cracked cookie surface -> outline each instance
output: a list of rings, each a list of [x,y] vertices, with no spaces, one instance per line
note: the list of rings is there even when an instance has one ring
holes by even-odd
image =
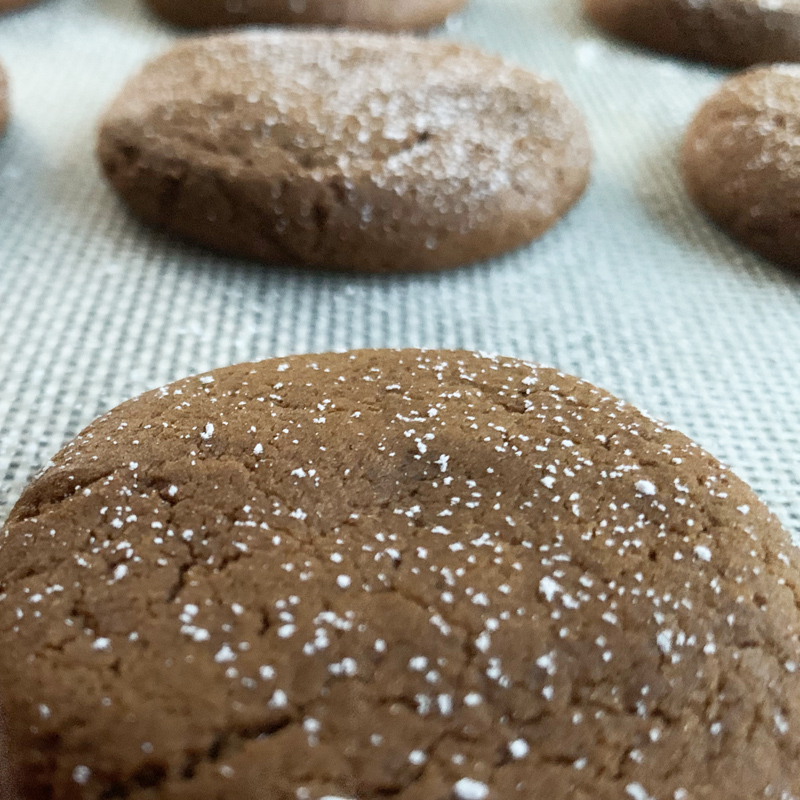
[[[24,798],[177,798],[470,800],[545,797],[555,800],[681,799],[738,800],[800,797],[798,558],[787,534],[746,486],[690,440],[583,381],[511,359],[448,351],[356,351],[245,364],[186,379],[128,402],[96,421],[62,451],[20,498],[0,539],[0,679],[7,705],[12,753]]]
[[[743,67],[765,62],[800,61],[800,0],[583,0],[585,9],[594,22],[612,34],[651,49],[687,58],[733,67]]]
[[[449,14],[459,9],[465,4],[465,0],[305,0],[299,3],[294,0],[245,0],[234,3],[224,0],[146,0],[147,4],[162,17],[172,23],[188,27],[217,27],[222,26],[264,24],[341,26],[389,31],[428,28],[443,22]]]
[[[103,120],[97,152],[108,179],[128,206],[146,222],[219,251],[273,263],[380,272],[440,269],[478,261],[528,243],[554,224],[581,195],[587,183],[591,156],[584,120],[557,85],[472,48],[440,41],[341,32],[334,34],[274,31],[196,39],[182,44],[148,66],[128,83]]]
[[[689,127],[683,146],[683,179],[688,192],[699,208],[737,240],[762,255],[788,267],[800,270],[800,65],[785,64],[753,69],[729,79],[702,106]]]

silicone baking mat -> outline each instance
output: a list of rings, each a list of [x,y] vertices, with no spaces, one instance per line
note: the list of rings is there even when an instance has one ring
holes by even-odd
[[[128,75],[179,36],[150,17],[135,0],[51,0],[0,19],[0,56],[12,83],[14,120],[0,147],[0,522],[32,473],[92,418],[130,396],[188,374],[236,362],[291,353],[378,346],[462,347],[528,358],[581,375],[676,425],[732,466],[800,537],[800,277],[763,262],[724,237],[694,211],[680,187],[676,149],[692,112],[725,74],[641,52],[607,40],[582,18],[577,0],[477,0],[433,34],[472,42],[560,81],[589,120],[596,156],[591,187],[574,211],[538,243],[492,262],[452,272],[422,276],[358,277],[262,267],[213,255],[148,231],[128,216],[101,179],[92,154],[97,118]]]

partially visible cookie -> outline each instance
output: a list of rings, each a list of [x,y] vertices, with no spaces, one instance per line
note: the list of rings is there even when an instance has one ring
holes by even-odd
[[[0,671],[13,751],[25,800],[210,800],[387,800],[785,800],[800,797],[800,555],[784,529],[742,482],[691,441],[582,380],[510,359],[443,351],[365,351],[272,359],[186,379],[126,403],[91,425],[25,490],[0,536]]]
[[[38,1],[36,0],[0,0],[0,14],[10,11],[19,9]]]
[[[597,24],[614,35],[651,49],[688,58],[728,66],[747,66],[765,62],[800,61],[800,0],[583,0],[586,11]]]
[[[2,135],[8,123],[9,115],[8,85],[6,75],[1,63],[0,65],[0,135]]]
[[[778,65],[754,69],[731,78],[703,105],[690,126],[683,147],[683,174],[687,190],[697,205],[724,229],[748,247],[777,262],[800,269],[800,65]]]
[[[429,28],[444,21],[449,14],[461,8],[467,0],[300,0],[199,0],[146,0],[149,6],[163,18],[174,24],[194,28],[252,24],[316,25],[337,26],[392,31]]]
[[[125,87],[102,121],[97,152],[106,174],[124,201],[146,222],[218,250],[267,262],[380,272],[440,269],[478,261],[527,243],[545,231],[578,199],[587,184],[591,154],[584,120],[557,85],[470,47],[448,42],[367,34],[271,31],[188,40],[149,65]]]

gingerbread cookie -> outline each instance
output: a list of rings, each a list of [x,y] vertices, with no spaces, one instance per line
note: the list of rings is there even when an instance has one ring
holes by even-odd
[[[239,0],[232,2],[224,0],[145,0],[157,14],[171,23],[187,27],[212,27],[251,24],[265,24],[342,26],[391,31],[428,28],[443,22],[449,14],[463,7],[465,0],[302,0]]]
[[[583,119],[557,85],[468,47],[448,42],[352,33],[301,33],[281,31],[231,35],[186,41],[142,70],[124,89],[103,120],[99,138],[99,158],[112,185],[134,212],[147,222],[220,251],[267,262],[379,272],[440,269],[478,261],[525,244],[548,229],[581,195],[589,178],[590,148]]]
[[[232,367],[175,383],[118,407],[80,434],[24,492],[0,537],[0,684],[5,690],[12,751],[24,798],[175,798],[423,800],[620,800],[749,800],[800,795],[800,561],[788,535],[746,486],[690,440],[585,382],[511,359],[442,351],[363,351],[300,356]]]
[[[6,75],[1,63],[0,65],[0,137],[4,132],[8,124],[9,114],[8,85]]]
[[[689,128],[683,147],[683,174],[687,190],[697,205],[725,230],[748,247],[777,262],[800,269],[800,65],[777,65],[751,70],[728,80],[702,107]]]
[[[800,60],[800,0],[661,0],[583,0],[587,13],[598,25],[614,35],[651,49],[683,57],[729,66],[748,66],[759,63]]]

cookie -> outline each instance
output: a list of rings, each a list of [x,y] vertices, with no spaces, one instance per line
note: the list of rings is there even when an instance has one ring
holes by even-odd
[[[800,61],[800,2],[796,0],[655,0],[583,0],[586,11],[595,23],[613,35],[652,49],[686,58],[705,61],[725,66],[748,66],[764,62]]]
[[[109,181],[132,210],[148,223],[222,252],[273,263],[379,272],[440,269],[475,262],[523,245],[547,230],[581,195],[589,178],[590,148],[583,119],[557,85],[472,48],[448,42],[341,32],[335,34],[271,31],[189,40],[149,65],[125,87],[104,118],[99,135],[98,155]]]
[[[3,134],[8,124],[9,114],[8,87],[6,75],[1,63],[0,65],[0,136]]]
[[[196,28],[251,24],[265,24],[342,26],[389,31],[429,28],[444,21],[448,15],[463,7],[466,0],[304,0],[298,3],[287,0],[239,0],[233,3],[222,0],[205,0],[199,3],[195,0],[146,0],[151,9],[172,24]]]
[[[0,14],[22,8],[36,2],[36,0],[0,0]]]
[[[691,124],[683,146],[683,175],[687,190],[697,205],[722,228],[749,248],[783,265],[800,269],[800,65],[777,65],[754,69],[729,79],[702,107]]]
[[[423,800],[619,800],[748,800],[800,796],[800,563],[788,535],[745,485],[690,440],[585,382],[511,359],[442,351],[364,351],[295,357],[242,365],[180,381],[118,407],[79,435],[25,491],[6,525],[0,549],[0,683],[5,689],[13,755],[24,798],[175,798]]]

